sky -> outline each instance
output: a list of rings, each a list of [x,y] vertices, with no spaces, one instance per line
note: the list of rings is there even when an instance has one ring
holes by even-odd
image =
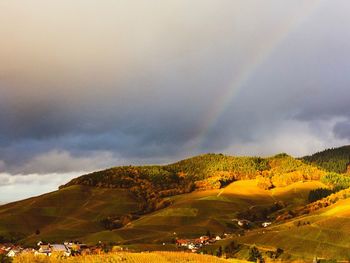
[[[294,156],[303,156],[326,148],[349,144],[350,138],[350,26],[350,2],[346,0],[264,0],[118,0],[35,0],[31,1],[1,0],[0,8],[0,204],[54,190],[60,185],[81,174],[113,166],[131,164],[165,164],[200,153],[217,152],[233,155],[257,155],[266,156],[285,151]]]

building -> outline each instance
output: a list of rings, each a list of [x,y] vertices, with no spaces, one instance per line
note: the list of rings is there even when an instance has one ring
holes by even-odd
[[[186,247],[188,244],[188,240],[184,239],[177,239],[176,241],[176,245],[181,246],[182,246]]]
[[[63,244],[53,244],[50,246],[51,250],[52,255],[53,254],[57,254],[62,255],[67,257],[71,255],[71,251],[68,247]]]
[[[44,244],[43,242],[39,242],[38,244],[39,248],[36,252],[35,250],[35,255],[43,255],[50,256],[53,254],[57,255],[66,256],[67,257],[71,255],[71,249],[67,246],[64,244]]]
[[[272,224],[272,222],[266,222],[262,223],[262,226],[265,228]]]

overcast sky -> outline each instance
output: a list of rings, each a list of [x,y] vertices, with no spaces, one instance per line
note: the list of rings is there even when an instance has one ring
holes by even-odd
[[[348,144],[350,139],[350,15],[350,2],[346,0],[321,1],[317,0],[158,0],[120,0],[78,0],[40,1],[0,0],[0,203],[56,189],[59,185],[82,173],[123,164],[166,163],[200,153],[221,152],[233,155],[270,155],[280,152],[301,156],[329,147]]]

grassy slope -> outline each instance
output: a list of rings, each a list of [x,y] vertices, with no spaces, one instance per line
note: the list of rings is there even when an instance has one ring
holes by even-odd
[[[297,258],[311,259],[315,256],[331,259],[350,259],[350,198],[339,202],[333,205],[306,216],[299,217],[285,223],[267,228],[264,232],[261,230],[256,230],[239,239],[239,241],[248,244],[255,244],[265,246],[280,247],[290,254]],[[298,224],[300,220],[300,227]],[[303,225],[305,221],[307,224]]]
[[[122,215],[138,210],[137,202],[131,194],[124,190],[116,189],[105,189],[82,186],[72,186],[67,188],[40,196],[9,204],[0,207],[0,235],[7,236],[11,232],[21,233],[28,237],[23,241],[33,243],[40,239],[60,241],[81,236],[81,235],[103,230],[99,220],[110,215]],[[40,230],[40,235],[35,235],[35,230]]]
[[[296,183],[286,187],[268,191],[257,188],[255,180],[244,180],[235,182],[222,189],[195,192],[188,194],[173,197],[173,204],[166,208],[145,216],[131,223],[124,228],[112,231],[104,231],[86,236],[84,240],[89,243],[94,243],[99,240],[121,241],[123,243],[131,244],[153,242],[153,243],[168,242],[175,237],[197,237],[204,234],[209,230],[213,233],[221,234],[224,232],[233,232],[237,227],[231,220],[237,217],[238,213],[254,207],[267,207],[280,200],[289,206],[300,205],[307,202],[307,197],[310,190],[324,186],[324,185],[318,182],[314,182]]]
[[[171,197],[173,204],[166,208],[144,216],[121,229],[104,232],[99,220],[111,215],[124,215],[138,210],[138,202],[131,193],[126,190],[75,185],[74,180],[59,191],[6,205],[0,207],[0,235],[15,235],[22,234],[27,237],[21,241],[28,243],[33,243],[40,239],[51,241],[59,241],[78,238],[89,243],[95,243],[99,241],[118,241],[131,244],[147,242],[157,243],[164,241],[168,242],[175,237],[191,237],[205,234],[208,229],[213,233],[229,232],[238,226],[232,225],[232,219],[237,217],[237,214],[250,208],[269,206],[280,199],[290,206],[301,205],[306,201],[308,192],[323,185],[317,182],[303,183],[295,183],[284,188],[267,191],[258,188],[253,180],[238,181],[222,189],[199,191]],[[250,178],[265,169],[279,177],[288,176],[292,173],[307,174],[320,171],[314,167],[304,164],[300,161],[286,155],[280,155],[265,159],[250,157],[233,157],[221,155],[209,154],[188,159],[175,164],[162,167],[151,167],[137,168],[151,178],[161,176],[164,167],[173,172],[184,172],[191,180],[205,178],[222,171],[228,171],[236,173],[243,178]],[[116,179],[120,173],[127,168],[114,168],[109,170],[98,172],[91,176],[98,181],[107,175]],[[89,179],[91,175],[77,178],[76,182],[85,178]],[[35,235],[35,230],[40,230],[40,235]]]

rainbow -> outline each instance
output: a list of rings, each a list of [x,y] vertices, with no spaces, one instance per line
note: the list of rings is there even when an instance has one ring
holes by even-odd
[[[196,139],[190,142],[189,148],[199,150],[206,140],[209,134],[215,126],[220,117],[227,109],[231,104],[235,96],[261,65],[273,54],[274,50],[286,40],[289,34],[302,25],[322,4],[323,0],[308,1],[304,1],[300,8],[300,12],[292,14],[285,19],[284,23],[278,25],[270,35],[266,37],[267,41],[263,44],[257,47],[256,51],[245,64],[241,66],[239,72],[235,72],[235,75],[227,87],[209,108],[208,112],[205,115],[205,120],[202,121],[201,126],[197,129],[200,131]]]

